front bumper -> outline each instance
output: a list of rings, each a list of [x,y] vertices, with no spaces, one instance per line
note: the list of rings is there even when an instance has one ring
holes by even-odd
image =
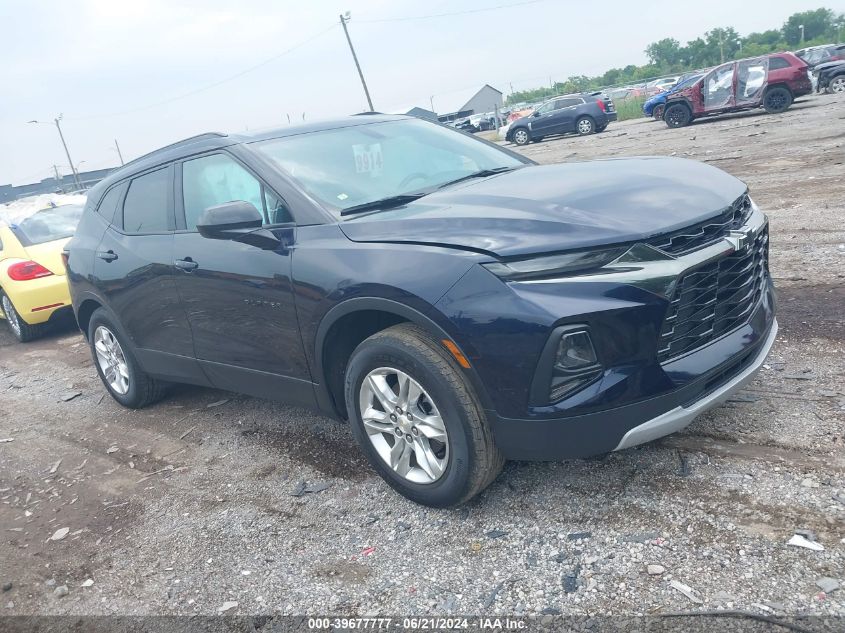
[[[749,360],[746,369],[739,369],[740,373],[715,390],[688,405],[680,406],[638,425],[626,432],[614,450],[618,451],[651,441],[678,431],[686,427],[700,414],[724,402],[733,394],[740,390],[752,380],[764,363],[775,341],[778,329],[777,320],[772,323],[768,336],[755,354]]]

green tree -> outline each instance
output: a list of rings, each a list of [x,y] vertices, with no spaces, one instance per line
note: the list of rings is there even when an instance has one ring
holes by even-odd
[[[674,66],[682,62],[682,50],[679,41],[673,38],[665,38],[649,45],[645,50],[645,52],[651,63],[657,66],[668,67]]]
[[[818,37],[827,36],[835,37],[837,17],[832,10],[824,8],[801,12],[791,15],[784,24],[781,30],[785,41],[792,47],[798,47],[803,41],[812,40]],[[800,30],[803,25],[803,38]]]
[[[736,30],[731,27],[725,28],[717,28],[705,33],[705,40],[708,52],[708,61],[713,65],[722,63],[728,61],[737,57],[740,47],[740,38]]]

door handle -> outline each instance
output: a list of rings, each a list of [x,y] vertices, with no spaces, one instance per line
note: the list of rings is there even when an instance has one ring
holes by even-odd
[[[198,264],[189,257],[188,258],[177,260],[173,263],[176,267],[186,272],[190,272],[198,268]]]
[[[99,251],[96,253],[97,257],[107,262],[111,262],[118,259],[118,255],[111,250],[105,252]]]

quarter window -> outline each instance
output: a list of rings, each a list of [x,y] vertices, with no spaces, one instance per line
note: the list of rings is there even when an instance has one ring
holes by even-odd
[[[123,185],[118,185],[109,190],[102,199],[97,209],[97,213],[101,215],[104,219],[110,223],[113,223],[115,214],[121,195],[125,188]]]
[[[235,201],[243,201],[251,203],[263,214],[265,224],[277,224],[290,222],[292,218],[284,203],[268,191],[259,180],[231,157],[221,154],[215,154],[184,162],[182,167],[183,181],[183,198],[186,226],[187,230],[195,230],[198,219],[204,210],[210,207]]]
[[[170,168],[164,168],[133,179],[130,183],[123,209],[123,229],[130,233],[159,233],[168,231],[170,176]]]
[[[769,70],[774,70],[787,68],[790,66],[789,62],[785,59],[781,57],[773,57],[769,59]]]

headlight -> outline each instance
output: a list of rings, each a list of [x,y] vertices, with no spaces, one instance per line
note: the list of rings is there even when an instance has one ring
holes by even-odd
[[[487,263],[482,265],[489,271],[501,278],[509,280],[529,279],[570,275],[588,270],[599,268],[611,262],[626,252],[627,248],[614,248],[609,249],[568,253],[515,261]]]

